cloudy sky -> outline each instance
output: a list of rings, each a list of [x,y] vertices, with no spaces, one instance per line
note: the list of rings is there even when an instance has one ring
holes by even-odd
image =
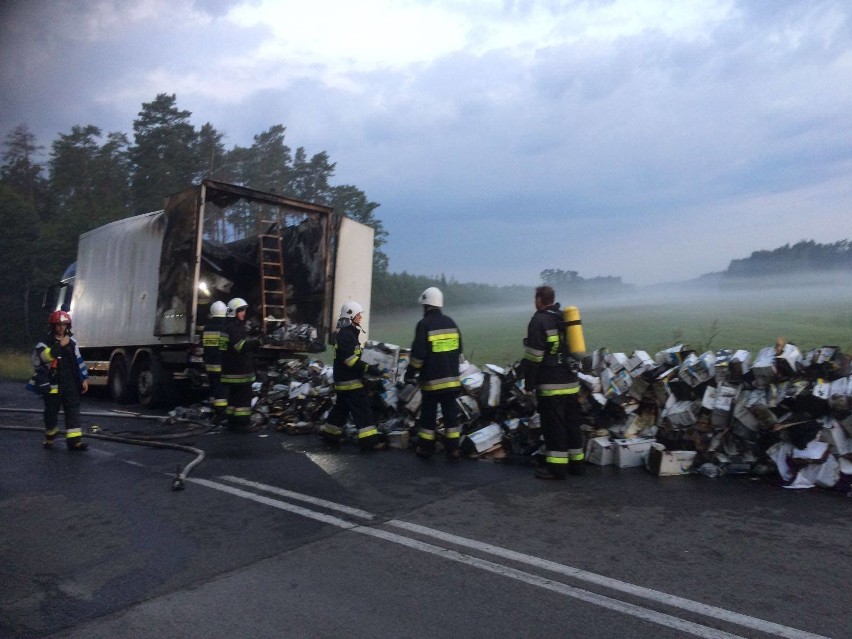
[[[176,94],[179,108],[191,111],[195,126],[210,122],[226,135],[226,146],[251,144],[253,136],[276,124],[286,125],[288,146],[328,152],[337,165],[335,184],[355,184],[381,206],[376,212],[388,231],[391,270],[491,283],[536,284],[543,268],[574,270],[584,277],[616,276],[633,285],[682,280],[726,268],[730,260],[804,239],[828,243],[852,237],[852,4],[847,0],[421,0],[129,0],[7,0],[0,5],[0,137],[24,122],[45,146],[77,124],[130,133],[141,106],[160,93]]]

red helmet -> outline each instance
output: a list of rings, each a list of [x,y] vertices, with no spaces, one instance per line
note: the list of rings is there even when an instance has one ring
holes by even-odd
[[[49,325],[66,324],[71,325],[71,317],[66,311],[58,310],[51,313],[49,317]]]

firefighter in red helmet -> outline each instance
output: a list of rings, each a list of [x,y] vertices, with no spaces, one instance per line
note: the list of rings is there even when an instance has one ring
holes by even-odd
[[[52,449],[58,432],[58,417],[60,409],[64,410],[67,448],[71,451],[81,451],[87,449],[87,444],[82,441],[82,431],[80,414],[81,394],[88,391],[88,369],[71,332],[71,317],[66,311],[56,310],[49,317],[49,332],[43,340],[36,345],[32,357],[35,373],[27,387],[43,396],[45,435],[43,445],[45,449]]]

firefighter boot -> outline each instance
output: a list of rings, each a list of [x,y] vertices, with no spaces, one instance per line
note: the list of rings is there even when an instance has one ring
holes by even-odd
[[[88,449],[88,444],[82,441],[82,438],[76,436],[75,438],[67,440],[67,447],[69,451],[84,451]]]
[[[55,436],[45,436],[43,443],[43,448],[46,450],[53,450],[55,441]]]
[[[337,450],[340,448],[343,435],[343,430],[339,427],[326,423],[323,426],[320,432],[320,438],[330,449]]]

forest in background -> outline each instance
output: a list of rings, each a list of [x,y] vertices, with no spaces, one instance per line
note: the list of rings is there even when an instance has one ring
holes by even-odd
[[[160,94],[151,102],[143,104],[133,124],[133,142],[122,132],[104,132],[94,124],[78,125],[53,140],[46,154],[24,123],[15,128],[5,139],[0,166],[0,250],[4,264],[0,276],[0,348],[22,348],[44,331],[43,292],[75,260],[78,235],[106,223],[162,208],[165,197],[208,178],[331,206],[337,213],[374,227],[373,306],[379,311],[409,307],[427,286],[441,286],[448,305],[530,304],[533,286],[542,283],[555,287],[560,300],[578,301],[642,293],[643,289],[624,283],[620,277],[583,277],[576,271],[553,268],[542,270],[539,281],[526,286],[501,286],[457,281],[442,274],[417,275],[391,272],[383,248],[389,237],[375,211],[380,207],[355,185],[333,185],[335,164],[324,150],[310,156],[303,147],[292,148],[285,143],[286,128],[279,123],[254,136],[252,146],[224,148],[224,133],[209,123],[194,127],[190,112],[178,108],[176,95]],[[846,239],[828,245],[804,240],[769,251],[756,251],[746,258],[733,260],[725,271],[706,275],[679,286],[693,287],[746,285],[753,278],[808,272],[852,273],[852,244]]]

